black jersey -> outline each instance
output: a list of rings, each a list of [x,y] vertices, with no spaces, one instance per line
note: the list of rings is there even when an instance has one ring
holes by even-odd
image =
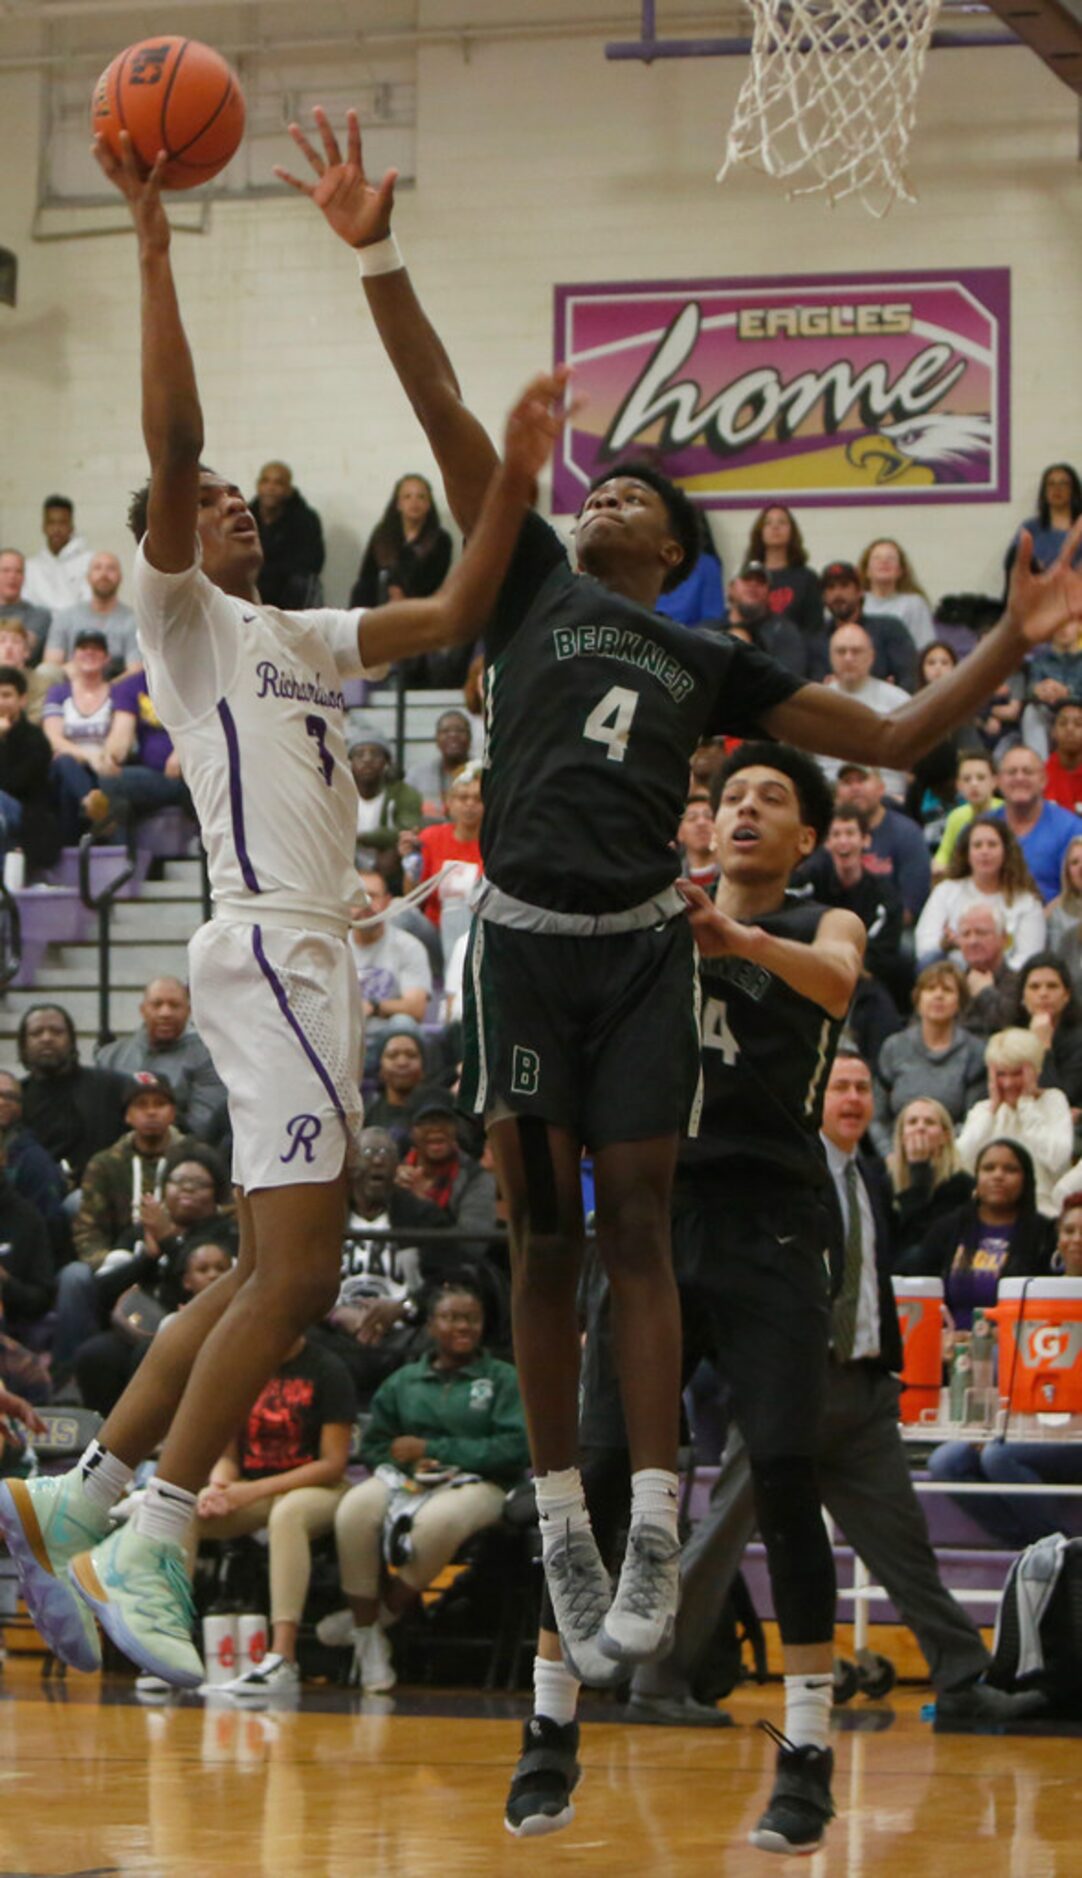
[[[704,735],[762,735],[762,715],[791,696],[803,682],[769,657],[726,635],[688,629],[572,572],[559,537],[539,516],[529,515],[485,637],[486,761],[481,845],[486,875],[501,889],[533,904],[565,912],[601,913],[637,905],[670,885],[680,869],[674,837],[686,801],[690,755]]]
[[[697,1137],[681,1143],[678,1181],[724,1174],[740,1180],[747,1166],[759,1180],[768,1169],[775,1182],[824,1185],[827,1169],[819,1135],[824,1090],[844,1020],[837,1019],[756,962],[735,956],[701,960],[703,1090]],[[753,922],[773,936],[811,944],[826,908],[788,896],[782,908]]]

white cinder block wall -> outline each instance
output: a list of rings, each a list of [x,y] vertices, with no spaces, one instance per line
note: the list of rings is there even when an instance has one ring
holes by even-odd
[[[926,75],[912,174],[921,201],[876,223],[855,203],[831,211],[818,199],[789,203],[766,180],[748,174],[719,188],[713,179],[742,66],[735,61],[688,61],[647,68],[605,62],[601,39],[476,45],[468,62],[448,46],[418,52],[417,185],[401,195],[397,231],[475,408],[494,425],[520,383],[551,356],[554,282],[1008,264],[1014,272],[1013,492],[1010,504],[808,511],[805,528],[815,560],[856,555],[873,533],[900,534],[931,594],[966,587],[995,591],[1004,543],[1031,503],[1041,466],[1060,457],[1082,461],[1082,354],[1077,343],[1082,292],[1082,182],[1075,101],[1025,49],[933,54]],[[283,456],[326,522],[328,598],[343,601],[364,541],[398,472],[432,467],[426,448],[372,336],[352,259],[306,203],[285,198],[215,205],[208,234],[175,237],[176,268],[206,411],[208,460],[250,489],[263,459]],[[122,528],[125,495],[144,473],[138,417],[136,268],[131,238],[115,235],[40,244],[31,240],[41,79],[25,72],[0,74],[0,239],[20,256],[19,308],[0,310],[0,540],[36,548],[41,495],[57,486],[74,496],[81,532],[130,556]],[[740,557],[750,517],[742,510],[713,520],[727,566]]]

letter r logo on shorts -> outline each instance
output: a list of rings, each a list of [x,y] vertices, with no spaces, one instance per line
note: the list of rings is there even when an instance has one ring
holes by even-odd
[[[540,1059],[537,1051],[517,1045],[513,1047],[512,1060],[512,1093],[517,1095],[532,1096],[538,1093],[540,1069]]]
[[[311,1165],[315,1159],[314,1144],[322,1132],[322,1122],[317,1116],[302,1113],[290,1119],[286,1126],[286,1132],[291,1141],[290,1148],[280,1157],[281,1163],[291,1163],[299,1151],[303,1150],[306,1164]]]

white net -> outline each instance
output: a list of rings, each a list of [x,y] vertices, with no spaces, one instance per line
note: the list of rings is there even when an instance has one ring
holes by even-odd
[[[941,0],[747,0],[755,19],[750,68],[740,92],[719,181],[736,164],[749,163],[778,179],[803,178],[791,191],[794,195],[823,191],[832,203],[855,193],[874,216],[885,214],[897,197],[913,201],[906,179],[906,160],[925,57]]]

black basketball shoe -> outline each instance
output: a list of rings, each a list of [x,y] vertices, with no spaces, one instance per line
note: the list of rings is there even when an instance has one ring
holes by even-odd
[[[577,1760],[579,1729],[577,1721],[562,1726],[543,1716],[533,1716],[524,1725],[522,1754],[513,1776],[505,1809],[505,1827],[515,1837],[537,1836],[558,1831],[575,1817],[571,1797],[582,1772]]]
[[[778,1743],[775,1784],[769,1803],[748,1842],[760,1850],[792,1855],[811,1854],[820,1848],[827,1825],[834,1814],[831,1792],[833,1750],[809,1746],[793,1747],[783,1735],[769,1723],[763,1722],[760,1726]]]

